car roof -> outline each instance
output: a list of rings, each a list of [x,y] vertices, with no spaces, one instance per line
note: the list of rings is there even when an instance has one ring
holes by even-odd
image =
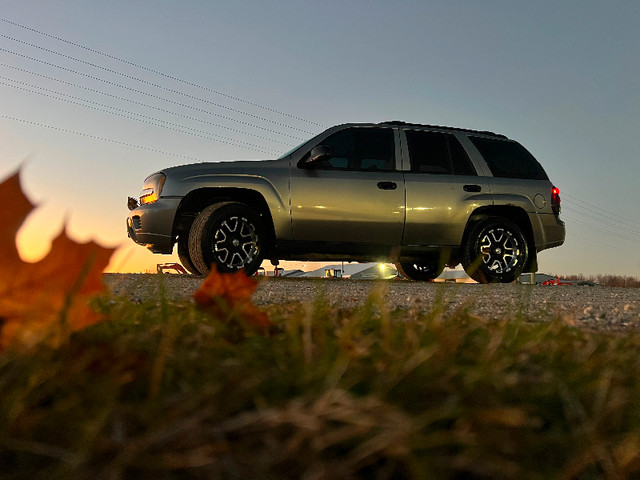
[[[505,135],[489,131],[484,131],[469,129],[454,127],[422,124],[410,123],[402,121],[385,121],[377,124],[377,125],[394,126],[409,127],[426,128],[442,130],[449,131],[457,131],[462,132],[479,134],[493,136],[508,139]]]

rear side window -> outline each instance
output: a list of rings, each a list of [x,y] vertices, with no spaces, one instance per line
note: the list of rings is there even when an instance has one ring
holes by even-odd
[[[406,130],[406,134],[411,162],[411,171],[415,173],[458,175],[477,175],[475,170],[468,156],[456,138],[450,134],[413,130]]]
[[[548,177],[542,167],[534,157],[522,146],[517,142],[475,137],[469,137],[472,142],[481,153],[492,172],[495,177],[541,180],[548,180]]]

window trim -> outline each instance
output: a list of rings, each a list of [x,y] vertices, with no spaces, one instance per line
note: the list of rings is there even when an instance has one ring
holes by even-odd
[[[404,173],[424,175],[442,176],[446,175],[460,177],[466,176],[475,177],[486,176],[484,165],[479,165],[475,157],[474,159],[474,153],[467,148],[467,144],[462,140],[467,138],[464,133],[455,131],[427,128],[400,128],[399,131],[402,159],[402,164],[401,171]],[[411,166],[411,156],[409,150],[409,144],[407,134],[408,131],[416,132],[435,133],[444,135],[448,135],[447,140],[447,149],[449,160],[450,173],[433,173],[412,171]],[[457,140],[463,151],[466,155],[472,167],[475,171],[475,175],[463,175],[454,173],[453,157],[451,149],[451,138]]]
[[[516,180],[525,180],[548,181],[549,179],[547,172],[535,156],[525,147],[520,143],[514,140],[506,138],[498,138],[480,135],[468,135],[467,140],[477,152],[477,153],[486,165],[490,176],[497,178],[502,178]],[[537,165],[544,176],[544,178],[534,178],[518,176],[517,177],[509,176],[496,176],[493,172],[491,166],[473,140],[474,138],[483,141],[487,141],[508,143],[516,145],[526,152]]]
[[[300,156],[296,162],[297,169],[313,171],[346,172],[378,173],[395,173],[400,171],[401,163],[401,159],[399,153],[401,150],[399,143],[400,140],[397,128],[389,126],[381,126],[376,124],[368,125],[362,125],[347,124],[327,130],[304,145],[305,152]],[[344,130],[350,129],[365,129],[388,130],[392,131],[392,140],[394,144],[393,153],[394,159],[393,163],[394,165],[393,169],[383,170],[364,170],[357,168],[336,168],[328,169],[315,166],[308,167],[303,164],[304,160],[309,157],[311,150],[317,146],[321,145],[331,136]]]

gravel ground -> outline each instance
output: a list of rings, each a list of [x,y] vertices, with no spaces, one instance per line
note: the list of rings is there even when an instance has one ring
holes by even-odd
[[[429,311],[436,306],[446,305],[449,312],[459,308],[468,308],[472,314],[484,317],[501,319],[521,313],[527,318],[543,321],[558,316],[579,326],[602,330],[640,330],[640,289],[593,286],[534,286],[510,284],[481,285],[475,284],[453,284],[400,281],[375,282],[371,281],[276,278],[265,278],[260,283],[254,295],[254,304],[259,305],[313,301],[320,293],[332,307],[353,307],[362,305],[375,287],[381,288],[389,309],[405,308]],[[172,301],[190,300],[193,294],[203,281],[203,277],[180,275],[128,274],[105,274],[105,283],[114,295],[126,297],[135,303],[159,298],[163,289],[167,298]]]

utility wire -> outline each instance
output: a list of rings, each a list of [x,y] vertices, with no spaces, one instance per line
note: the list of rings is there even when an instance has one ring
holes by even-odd
[[[563,202],[563,212],[568,211],[594,221],[600,222],[611,229],[608,230],[580,220],[571,216],[565,218],[569,223],[578,225],[598,234],[620,239],[632,243],[640,243],[640,224],[629,218],[607,210],[569,194],[565,192],[562,194]],[[618,246],[613,246],[573,234],[579,238],[614,249],[629,251]]]
[[[262,140],[285,145],[291,145],[291,142],[286,142],[272,139],[252,133],[247,132],[223,125],[218,124],[169,110],[163,108],[122,97],[102,91],[45,75],[34,72],[7,64],[0,63],[1,66],[13,69],[25,73],[49,80],[64,84],[74,88],[81,89],[109,97],[118,100],[131,103],[136,105],[166,113],[183,118],[213,126],[217,128],[226,129],[238,133],[255,137]],[[8,79],[17,83],[22,83],[15,80]],[[42,88],[40,87],[32,86],[35,88]],[[60,95],[65,95],[60,93]]]
[[[640,235],[640,230],[636,229],[638,228],[629,227],[609,217],[598,218],[594,218],[593,215],[594,213],[588,210],[586,211],[574,208],[565,204],[562,209],[568,211],[573,212],[588,218],[590,220],[601,222],[603,224],[613,228],[619,231],[634,235]]]
[[[610,249],[614,249],[618,251],[620,251],[627,252],[631,254],[635,254],[636,252],[631,250],[608,244],[586,237],[579,235],[578,235],[574,233],[572,236],[581,240],[587,241],[588,242],[606,247]]]
[[[179,78],[130,61],[126,60],[65,39],[0,17],[1,21],[68,44],[85,50],[123,63],[158,75],[193,87],[199,88],[210,93],[212,93],[261,109],[320,127],[323,125],[291,114],[290,114],[268,107],[228,94],[188,81]]]
[[[640,235],[640,225],[631,223],[631,221],[623,221],[618,219],[618,218],[595,211],[578,203],[566,201],[568,202],[563,202],[563,209],[578,211],[583,215],[597,221],[605,223],[618,229],[624,230],[637,235]]]
[[[0,118],[2,118],[30,125],[46,128],[62,132],[102,141],[139,149],[185,159],[192,160],[199,162],[204,162],[204,160],[194,157],[169,152],[162,150],[146,147],[125,142],[104,137],[70,130],[58,127],[22,119],[6,115],[0,115]]]
[[[23,82],[19,82],[0,76],[0,79],[14,82],[20,85],[13,85],[0,81],[0,85],[4,85],[25,91],[31,93],[35,93],[46,97],[91,109],[97,111],[159,127],[185,134],[252,150],[271,155],[280,152],[276,150],[223,136],[199,130],[136,113],[73,96],[41,87],[30,85]],[[42,92],[34,91],[23,86],[29,86],[43,91]],[[51,93],[72,99],[60,98],[48,93]],[[96,106],[86,105],[80,102],[87,102]],[[191,130],[191,132],[185,131],[182,129]]]
[[[148,85],[174,94],[183,96],[190,99],[199,101],[213,106],[247,116],[259,120],[307,134],[313,134],[311,132],[263,117],[246,112],[214,102],[167,87],[130,75],[80,59],[37,45],[24,41],[20,40],[4,34],[0,34],[0,37],[56,55],[60,56],[66,59],[78,62],[107,72],[116,75]]]
[[[569,223],[573,223],[581,225],[586,227],[592,230],[609,236],[627,241],[634,243],[640,243],[640,240],[636,237],[630,237],[626,235],[622,235],[617,233],[612,233],[612,232],[582,221],[572,217],[567,217],[566,219]]]
[[[578,198],[567,193],[562,193],[561,195],[564,199],[564,197],[568,197],[576,202],[572,202],[569,200],[570,203],[576,203],[584,204],[591,208],[592,213],[602,216],[606,216],[608,215],[617,217],[621,223],[631,226],[633,228],[640,229],[640,224],[628,218],[615,213],[609,211]],[[581,207],[588,210],[590,210],[585,207]]]
[[[38,63],[56,68],[77,75],[81,76],[138,94],[147,96],[151,98],[203,113],[264,131],[300,140],[305,138],[283,133],[266,127],[253,124],[248,122],[223,115],[172,100],[124,85],[81,72],[59,65],[55,64],[20,53],[5,49],[0,47],[0,51],[24,58]]]

